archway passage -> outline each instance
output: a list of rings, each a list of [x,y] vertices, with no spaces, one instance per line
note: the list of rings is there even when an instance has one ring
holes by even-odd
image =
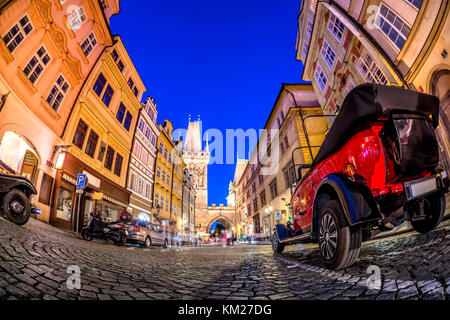
[[[221,232],[232,231],[232,230],[234,226],[232,222],[227,218],[223,216],[219,216],[212,219],[208,225],[207,228],[206,232],[210,233],[215,230]]]

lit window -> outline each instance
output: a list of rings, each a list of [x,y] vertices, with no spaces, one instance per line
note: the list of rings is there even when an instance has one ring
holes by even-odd
[[[58,110],[64,97],[68,90],[69,86],[67,82],[62,75],[60,75],[57,80],[55,84],[52,88],[46,100],[49,105],[56,111]]]
[[[328,25],[328,29],[334,36],[339,42],[342,38],[345,27],[343,23],[334,15],[332,14]]]
[[[326,40],[325,40],[321,51],[321,55],[327,64],[330,69],[333,65],[335,58],[335,53]]]
[[[317,64],[317,67],[314,76],[321,90],[322,91],[323,91],[327,83],[327,78],[320,65],[321,64]]]
[[[26,66],[23,71],[30,81],[34,84],[42,72],[45,67],[46,66],[47,66],[50,60],[50,56],[47,53],[44,47],[40,47],[40,48],[35,55],[34,55]]]
[[[387,84],[387,80],[383,72],[379,68],[373,59],[367,52],[363,52],[357,64],[357,68],[365,81],[373,83]]]
[[[25,15],[20,19],[18,23],[15,24],[3,38],[3,40],[9,51],[12,53],[15,49],[23,40],[33,29],[33,27],[27,15]]]
[[[97,45],[97,41],[94,34],[91,32],[81,45],[82,50],[86,57],[88,57],[91,52],[92,52],[93,48]]]
[[[411,30],[409,26],[396,14],[386,6],[383,3],[377,16],[376,23],[377,27],[393,42],[398,49],[402,49]]]
[[[74,10],[70,16],[68,18],[68,23],[70,27],[73,31],[79,30],[81,26],[87,19],[86,15],[84,11],[83,7],[79,7],[78,9]]]

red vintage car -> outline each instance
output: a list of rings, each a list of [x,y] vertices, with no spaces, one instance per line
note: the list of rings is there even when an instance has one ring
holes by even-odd
[[[445,209],[445,195],[448,191],[449,181],[447,174],[439,165],[439,151],[435,131],[439,121],[439,102],[436,97],[399,88],[370,84],[363,84],[353,89],[346,97],[312,164],[299,164],[297,188],[293,191],[291,203],[293,216],[286,226],[279,224],[275,226],[272,242],[273,251],[280,254],[286,245],[301,242],[318,242],[321,256],[326,266],[331,269],[341,269],[352,265],[359,254],[361,243],[371,238],[375,233],[391,229],[408,219],[416,231],[423,233],[433,230],[442,220]],[[310,170],[302,176],[303,169]]]

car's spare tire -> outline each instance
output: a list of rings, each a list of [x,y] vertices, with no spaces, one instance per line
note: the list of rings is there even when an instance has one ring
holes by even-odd
[[[8,219],[14,223],[18,225],[23,225],[27,223],[30,217],[31,210],[31,206],[29,202],[27,197],[23,191],[16,189],[12,189],[4,196],[3,201],[3,209]]]

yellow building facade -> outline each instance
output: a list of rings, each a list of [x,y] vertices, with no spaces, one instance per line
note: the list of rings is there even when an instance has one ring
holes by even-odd
[[[127,52],[119,36],[115,36],[113,45],[105,49],[86,82],[74,106],[66,129],[63,134],[64,143],[68,146],[67,155],[62,169],[58,173],[56,193],[57,203],[68,202],[73,195],[75,180],[78,173],[86,174],[88,178],[88,187],[79,201],[81,206],[71,205],[71,215],[76,215],[78,219],[69,216],[64,209],[57,206],[52,210],[52,218],[55,224],[64,227],[72,227],[75,220],[81,225],[87,222],[91,211],[101,212],[105,221],[116,221],[120,212],[128,208],[130,193],[126,188],[127,169],[142,95],[146,89]]]

